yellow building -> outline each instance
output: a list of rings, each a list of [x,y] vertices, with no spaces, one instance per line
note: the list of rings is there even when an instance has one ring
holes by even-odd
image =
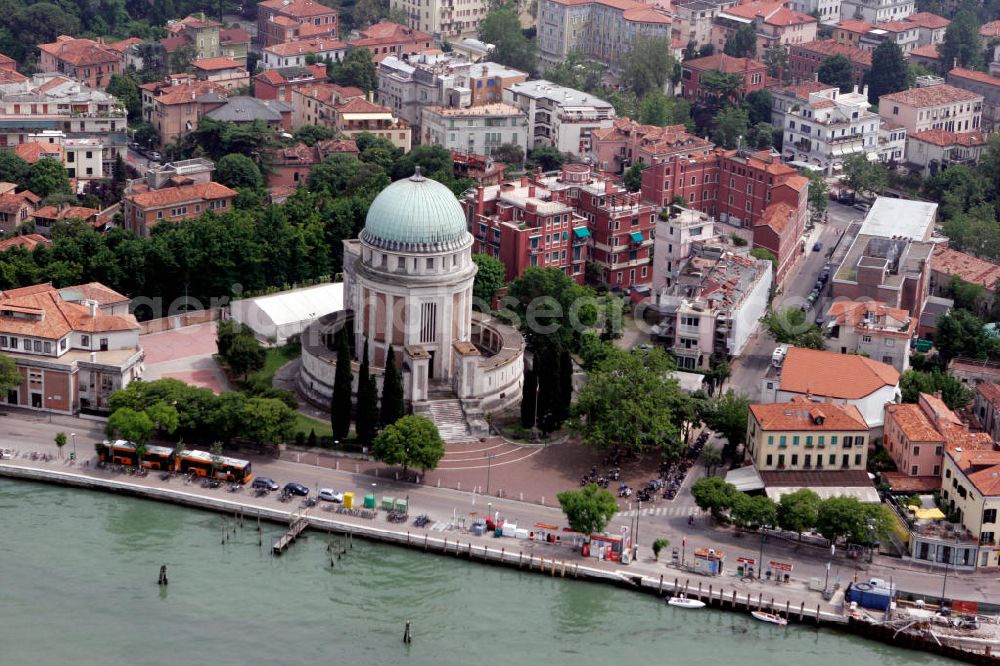
[[[967,530],[973,542],[978,542],[978,551],[975,562],[955,561],[953,544],[941,544],[942,555],[936,559],[954,565],[974,565],[978,567],[1000,567],[1000,546],[996,545],[1000,524],[1000,451],[948,445],[945,453],[941,497],[949,508],[957,513],[962,526]],[[964,553],[955,553],[970,559]]]
[[[750,405],[747,435],[747,452],[758,472],[781,471],[821,471],[866,470],[869,428],[857,407],[853,405],[814,401],[806,397],[795,397],[789,402]]]

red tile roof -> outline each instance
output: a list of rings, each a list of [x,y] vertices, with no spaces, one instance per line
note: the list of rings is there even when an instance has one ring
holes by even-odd
[[[780,389],[788,392],[847,400],[861,399],[886,386],[893,387],[899,383],[899,372],[891,366],[860,355],[847,355],[830,352],[793,347],[788,350],[781,369]]]
[[[882,472],[881,476],[890,486],[893,490],[901,493],[908,492],[930,492],[940,489],[941,485],[941,480],[940,476],[912,476],[899,472]]]
[[[648,23],[669,24],[672,22],[670,16],[663,11],[654,7],[638,7],[624,10],[623,15],[624,20],[632,22],[643,23]]]
[[[6,240],[0,241],[0,253],[14,247],[21,247],[29,251],[33,250],[35,246],[40,245],[51,246],[51,240],[37,233],[15,236]]]
[[[797,396],[787,403],[751,404],[749,410],[763,431],[843,431],[868,430],[868,426],[857,407],[853,405],[828,402],[818,403],[803,396]]]
[[[938,244],[933,251],[931,262],[932,271],[939,272],[949,276],[955,276],[968,283],[982,286],[991,291],[995,289],[1000,279],[1000,265]]]
[[[336,108],[337,112],[342,114],[351,113],[392,113],[390,108],[376,104],[360,98],[352,98],[337,106]]]
[[[979,35],[987,38],[1000,37],[1000,20],[994,20],[982,25],[979,30]]]
[[[0,292],[0,313],[7,310],[21,314],[36,314],[38,317],[11,317],[0,315],[0,333],[23,335],[52,340],[57,340],[74,331],[93,333],[115,331],[138,330],[140,326],[133,315],[107,315],[98,310],[97,316],[91,316],[89,307],[76,303],[66,302],[50,283]]]
[[[225,97],[229,94],[225,87],[215,82],[205,80],[164,87],[159,95],[155,97],[155,103],[166,105],[189,103],[204,95],[215,94]]]
[[[216,71],[243,67],[236,61],[227,57],[216,57],[196,60],[191,63],[193,67],[206,71]]]
[[[736,58],[722,53],[689,60],[683,63],[682,67],[698,71],[718,71],[726,73],[740,73],[760,69],[766,69],[766,65],[748,58]]]
[[[944,436],[924,412],[919,405],[910,403],[904,404],[886,404],[885,409],[885,416],[886,426],[891,421],[900,429],[909,442],[944,442]]]
[[[275,10],[284,14],[302,18],[319,16],[333,13],[336,14],[336,10],[311,0],[291,0],[290,2],[286,0],[266,0],[258,3],[258,7],[264,7]]]
[[[52,43],[38,45],[39,49],[66,63],[76,66],[92,66],[120,61],[121,54],[98,42],[88,39],[79,39],[61,35]]]
[[[976,388],[977,392],[981,394],[988,402],[995,406],[1000,406],[1000,384],[995,383],[993,382],[985,381],[978,384]]]
[[[909,54],[911,56],[918,56],[933,59],[939,58],[938,45],[936,44],[925,44],[925,45],[917,47],[911,50]]]
[[[769,204],[762,213],[760,218],[753,226],[767,226],[774,230],[777,235],[782,235],[795,215],[795,208],[783,202]]]
[[[885,100],[920,108],[983,99],[982,95],[968,91],[946,84],[940,84],[926,87],[914,88],[884,95],[880,97],[880,101]]]
[[[903,20],[916,24],[919,27],[930,29],[938,29],[947,27],[950,23],[950,20],[935,14],[928,12],[916,12]]]
[[[909,134],[910,137],[924,142],[943,147],[950,146],[964,146],[968,147],[977,146],[984,146],[987,142],[987,138],[984,133],[977,131],[958,133],[949,132],[945,130],[937,129],[932,129]]]
[[[237,27],[235,28],[222,29],[219,33],[220,44],[224,45],[247,44],[251,41],[251,37],[249,33],[242,28]]]
[[[214,200],[235,197],[237,192],[219,183],[213,182],[165,188],[138,194],[127,195],[125,199],[144,209],[160,208],[187,202],[205,200]]]
[[[848,45],[838,43],[832,40],[814,40],[814,41],[797,44],[790,44],[789,47],[790,52],[801,50],[824,56],[842,55],[853,63],[869,67],[871,66],[871,52],[862,50]]]
[[[35,211],[34,217],[46,220],[58,220],[77,219],[88,220],[96,216],[100,211],[92,208],[79,206],[68,206],[62,207],[50,206],[46,206]]]
[[[142,43],[142,39],[136,37],[132,37],[120,41],[106,44],[107,48],[116,51],[120,53],[125,51],[131,45]]]
[[[765,23],[772,25],[786,27],[794,25],[801,25],[818,22],[816,18],[808,14],[784,7],[765,19]]]
[[[395,23],[384,20],[359,32],[360,38],[350,42],[355,46],[371,46],[401,42],[429,42],[433,40],[432,35]]]
[[[876,331],[881,335],[888,335],[907,339],[911,338],[918,321],[909,315],[908,311],[900,308],[891,307],[882,302],[864,300],[866,301],[835,301],[828,310],[828,318],[832,321],[836,321],[839,325]]]
[[[843,20],[834,26],[834,29],[839,29],[850,32],[863,34],[871,30],[874,26],[868,22],[858,19],[849,19],[847,20]]]
[[[186,37],[182,36],[177,36],[173,37],[162,38],[159,42],[164,49],[166,53],[172,53],[181,47],[190,44],[190,40]]]
[[[279,44],[275,44],[264,49],[265,50],[279,56],[284,56],[299,55],[309,53],[318,53],[341,50],[347,50],[348,44],[335,39],[314,38],[312,39],[306,39],[296,40]]]
[[[1000,78],[985,72],[981,72],[962,68],[953,68],[948,73],[949,79],[954,77],[978,82],[993,86],[1000,86]]]
[[[10,214],[15,214],[21,211],[24,206],[32,208],[39,203],[40,198],[29,190],[24,190],[20,192],[7,191],[0,195],[0,212],[4,212]]]
[[[28,143],[19,144],[14,147],[14,152],[17,156],[31,164],[46,156],[54,159],[61,160],[63,155],[63,149],[61,145],[36,142],[26,142]]]
[[[752,20],[759,18],[766,18],[780,11],[783,7],[782,2],[767,1],[759,0],[752,0],[721,10],[726,14]]]

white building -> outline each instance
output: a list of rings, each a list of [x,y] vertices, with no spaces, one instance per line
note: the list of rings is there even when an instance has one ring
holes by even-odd
[[[813,15],[818,17],[819,23],[827,25],[833,25],[841,21],[841,0],[793,0],[790,4],[791,9],[804,13]]]
[[[834,86],[799,97],[794,91],[795,103],[784,105],[783,120],[784,137],[782,150],[784,159],[806,163],[822,168],[828,176],[842,167],[844,160],[855,154],[877,155],[880,117],[868,109],[867,88],[859,92],[856,86],[853,92],[843,94]],[[787,88],[774,97],[787,97],[795,88]]]
[[[665,220],[662,215],[657,219],[654,240],[652,288],[658,301],[662,290],[673,286],[685,260],[691,255],[693,242],[708,241],[715,236],[715,220],[705,213],[691,209],[671,206],[664,211],[669,213]]]
[[[761,403],[787,402],[796,396],[811,397],[822,402],[828,400],[839,403],[853,404],[858,408],[869,427],[881,431],[884,423],[884,408],[886,403],[898,401],[899,372],[893,367],[861,355],[839,353],[791,347],[787,351],[780,366],[771,365],[767,373],[761,381]]]
[[[295,66],[305,66],[310,58],[309,54],[315,57],[315,62],[321,63],[328,58],[336,62],[342,61],[347,53],[348,45],[338,40],[322,38],[312,38],[276,44],[265,48],[261,51],[261,67],[265,70]]]
[[[879,127],[878,154],[879,161],[884,164],[900,164],[904,160],[907,139],[905,127],[898,123],[882,118]]]
[[[891,307],[881,302],[868,300],[852,301],[839,300],[830,305],[824,327],[826,350],[843,354],[861,354],[892,366],[901,374],[909,368],[909,344],[916,331],[918,321],[904,309]]]
[[[77,191],[82,192],[89,181],[103,179],[105,175],[104,145],[98,138],[67,138],[65,132],[58,130],[46,130],[41,132],[29,135],[28,142],[37,144],[61,147],[55,150],[61,154],[61,160],[67,171],[69,178],[77,180]]]
[[[259,339],[272,342],[279,345],[286,343],[289,337],[300,334],[306,326],[319,317],[343,309],[343,283],[328,283],[234,301],[230,304],[230,312],[232,319],[251,328]]]
[[[519,108],[527,114],[531,147],[552,146],[561,151],[583,156],[590,152],[590,134],[595,129],[612,127],[616,112],[610,103],[586,93],[557,85],[545,80],[535,80],[513,85],[503,91],[504,102]]]
[[[501,103],[491,105],[462,108],[427,107],[422,112],[421,144],[441,145],[453,151],[490,156],[494,150],[505,144],[513,144],[527,151],[529,130],[525,113],[510,105]]]
[[[980,129],[983,104],[984,99],[982,95],[946,84],[935,78],[927,81],[931,84],[881,96],[879,100],[879,115],[886,119],[902,124],[910,135],[929,129],[941,129],[951,132],[967,132]]]
[[[906,138],[906,166],[912,172],[919,172],[922,177],[927,178],[951,166],[975,166],[988,145],[987,135],[981,131],[975,131],[956,133],[938,129],[933,129],[914,133]]]
[[[889,21],[905,19],[915,12],[915,0],[843,0],[841,8],[841,19],[860,19],[873,24]]]
[[[389,0],[390,9],[401,9],[407,13],[409,28],[432,34],[436,40],[477,34],[481,22],[489,12],[490,4],[488,0]]]

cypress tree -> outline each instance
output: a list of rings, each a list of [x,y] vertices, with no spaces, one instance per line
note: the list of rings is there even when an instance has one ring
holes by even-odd
[[[539,429],[544,433],[550,433],[558,428],[559,394],[559,376],[558,367],[559,355],[550,349],[546,349],[543,354],[535,354],[533,362],[537,376],[538,388],[538,421]]]
[[[558,425],[560,425],[570,416],[570,408],[572,401],[572,392],[573,362],[569,351],[564,349],[559,357],[558,401],[557,408]]]
[[[525,369],[524,376],[522,398],[520,409],[521,421],[522,428],[531,428],[534,424],[535,406],[537,382],[534,372],[530,369]]]
[[[405,414],[404,395],[401,374],[395,363],[393,346],[389,346],[387,354],[381,400],[381,423],[383,427],[393,424]]]
[[[346,330],[342,330],[337,333],[338,343],[336,367],[331,404],[331,422],[334,438],[338,440],[347,438],[350,429],[352,401],[351,392],[353,377],[351,362]]]
[[[377,388],[371,380],[368,353],[368,342],[366,337],[364,344],[360,363],[360,367],[358,380],[357,409],[355,428],[358,440],[364,445],[370,444],[377,426],[378,415],[377,406]]]

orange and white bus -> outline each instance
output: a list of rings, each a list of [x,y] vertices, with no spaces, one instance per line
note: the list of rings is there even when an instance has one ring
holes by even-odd
[[[243,484],[249,483],[253,477],[251,463],[245,460],[223,456],[214,456],[209,452],[197,450],[186,450],[181,453],[177,460],[179,470],[186,474],[192,472],[201,477],[212,477],[231,482],[237,482]]]

